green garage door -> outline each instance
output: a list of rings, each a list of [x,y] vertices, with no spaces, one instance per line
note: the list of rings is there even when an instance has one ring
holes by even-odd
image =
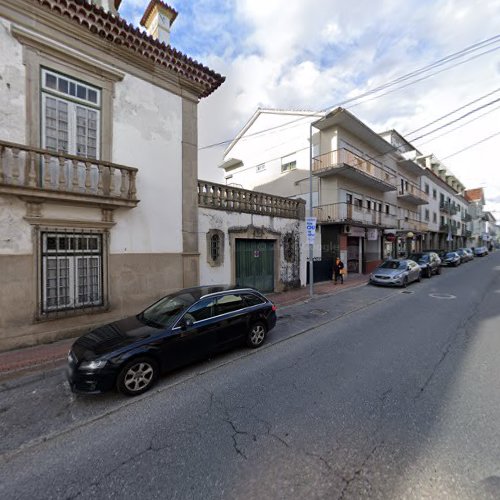
[[[236,283],[240,286],[246,286],[253,287],[263,292],[270,292],[274,290],[274,241],[264,240],[236,239]]]

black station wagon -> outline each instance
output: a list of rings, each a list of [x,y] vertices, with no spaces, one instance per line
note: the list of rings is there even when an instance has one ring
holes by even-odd
[[[276,306],[259,292],[250,288],[233,288],[222,285],[184,289],[161,299],[137,315],[102,326],[80,337],[73,345],[68,355],[68,380],[73,392],[100,393],[116,387],[120,392],[129,395],[138,395],[149,389],[155,383],[159,374],[247,342],[248,347],[257,348],[263,344],[267,334],[276,324]]]

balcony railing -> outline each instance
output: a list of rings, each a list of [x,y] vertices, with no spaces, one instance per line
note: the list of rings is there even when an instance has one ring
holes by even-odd
[[[395,215],[364,208],[351,204],[343,202],[339,203],[319,206],[313,209],[318,222],[354,222],[367,225],[394,227],[396,220]]]
[[[418,205],[421,205],[429,203],[429,197],[427,193],[415,185],[411,184],[407,184],[404,188],[400,187],[398,191],[398,198]]]
[[[406,231],[427,232],[428,230],[428,223],[415,218],[406,217],[398,220],[398,229]]]
[[[334,173],[341,173],[356,180],[361,183],[370,185],[384,191],[391,191],[397,189],[396,182],[396,176],[378,166],[371,161],[360,156],[345,148],[341,148],[327,153],[314,158],[312,167],[314,175],[326,175]]]
[[[305,201],[301,199],[294,199],[282,197],[204,181],[199,180],[198,183],[198,203],[200,207],[229,211],[240,212],[305,220]]]
[[[452,235],[457,235],[458,230],[457,226],[446,224],[441,224],[439,227],[439,231],[445,233],[451,232]],[[451,231],[450,229],[451,226]]]
[[[441,211],[450,215],[454,215],[458,213],[458,208],[456,205],[450,204],[446,202],[445,203],[441,202],[440,205],[440,209]]]
[[[137,205],[136,190],[136,179],[137,169],[100,160],[59,153],[18,144],[0,141],[0,193],[21,195],[33,198],[70,201],[86,204],[91,203],[107,206],[115,206],[132,207]]]
[[[462,213],[461,218],[462,221],[465,222],[470,222],[472,219],[471,215],[467,213]]]

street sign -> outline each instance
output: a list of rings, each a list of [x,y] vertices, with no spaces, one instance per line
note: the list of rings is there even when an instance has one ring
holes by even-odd
[[[308,217],[307,216],[306,221],[307,241],[309,245],[314,244],[315,240],[316,224],[317,219],[314,217]]]

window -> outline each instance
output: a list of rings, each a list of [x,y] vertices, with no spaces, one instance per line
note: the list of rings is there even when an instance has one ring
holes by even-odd
[[[206,236],[207,240],[207,262],[213,267],[222,265],[224,258],[224,235],[223,231],[217,229],[213,229],[208,231]]]
[[[430,214],[429,209],[425,209],[425,220],[428,221],[429,219]]]
[[[425,189],[424,189],[426,194],[428,195],[430,191],[429,184],[425,183]]]
[[[253,306],[258,305],[264,303],[262,299],[259,297],[253,294],[243,294],[243,299],[244,299],[247,306]]]
[[[191,307],[188,311],[184,317],[185,321],[187,319],[194,321],[192,322],[208,319],[213,316],[214,316],[215,312],[214,313],[215,298],[207,298],[200,301]]]
[[[432,193],[433,199],[437,199],[437,190],[435,189],[434,188]]]
[[[353,198],[352,194],[346,193],[346,203],[348,204],[352,204],[353,200]]]
[[[356,198],[354,199],[355,205],[358,208],[362,208],[363,206],[363,204],[362,199],[358,198]]]
[[[283,163],[282,161],[281,169],[282,174],[283,172],[290,171],[296,169],[296,160],[292,160],[294,161],[290,161]]]
[[[220,315],[236,311],[246,307],[242,297],[238,295],[234,294],[229,294],[217,299],[216,307],[216,311],[215,316]]]
[[[41,234],[42,252],[42,312],[46,313],[56,311],[103,305],[103,293],[102,288],[103,276],[103,265],[102,234],[82,233],[44,232]]]
[[[101,93],[99,89],[51,71],[44,69],[42,73],[42,122],[41,131],[43,148],[53,151],[96,159],[99,157],[100,135],[100,117]]]
[[[385,207],[385,211],[386,215],[389,215],[390,213],[390,209],[389,205],[386,204]]]
[[[213,261],[217,261],[219,259],[220,255],[220,235],[216,233],[211,236],[210,247],[210,256]]]
[[[256,170],[256,172],[260,172],[265,171],[266,167],[265,164],[259,164],[261,165],[257,165]]]
[[[437,215],[434,211],[433,214],[433,223],[437,223]]]
[[[371,202],[372,201],[368,200],[366,202],[366,207],[368,211],[371,211]]]

